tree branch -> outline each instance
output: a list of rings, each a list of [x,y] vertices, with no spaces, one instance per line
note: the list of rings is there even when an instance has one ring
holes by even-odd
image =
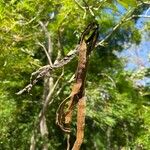
[[[44,45],[39,42],[37,44],[41,46],[43,49],[46,55],[50,66],[52,66],[52,62],[49,54]]]
[[[49,104],[50,104],[54,101],[51,101],[51,99],[52,95],[60,80],[63,76],[64,74],[64,69],[63,69],[61,74],[55,83],[53,87],[47,96],[45,101],[43,105],[42,112],[41,110],[41,115],[45,113]]]
[[[33,86],[43,77],[51,70],[52,70],[51,66],[49,65],[45,65],[47,66],[44,66],[40,68],[36,71],[31,74],[30,80],[30,84],[29,84],[24,88],[15,94],[20,95],[23,93],[27,91],[29,93]],[[32,78],[35,76],[35,79]]]
[[[75,49],[70,51],[63,59],[57,62],[52,66],[48,65],[43,66],[36,71],[31,74],[30,80],[30,84],[29,84],[24,88],[15,94],[20,95],[23,93],[27,91],[29,93],[32,88],[39,80],[40,79],[44,77],[46,75],[47,75],[48,72],[58,68],[62,67],[67,64],[75,57],[77,52],[78,52],[79,45],[77,45]],[[34,80],[33,78],[34,76]]]
[[[78,0],[74,0],[77,5],[84,11],[86,11],[86,8],[79,4],[80,3],[76,1]]]
[[[53,51],[51,39],[50,34],[43,22],[39,21],[39,25],[40,24],[48,39],[48,51],[45,49],[49,55],[48,60],[51,66],[52,66],[52,63],[51,59],[52,51]]]
[[[130,10],[129,10],[125,16],[121,19],[119,23],[114,26],[111,32],[107,35],[106,35],[104,39],[99,42],[96,46],[96,47],[99,46],[104,46],[104,44],[112,35],[126,20],[129,15],[130,14],[135,10],[132,9]]]
[[[75,49],[70,51],[63,59],[57,62],[56,62],[51,66],[52,65],[47,65],[40,68],[35,72],[33,74],[32,72],[31,79],[33,78],[33,75],[36,75],[36,78],[32,81],[31,81],[29,85],[28,85],[23,89],[16,93],[18,95],[19,95],[25,92],[25,91],[29,92],[33,86],[34,85],[38,82],[38,80],[44,76],[51,70],[62,67],[70,62],[76,55],[78,53],[79,45],[77,45]],[[104,39],[103,39],[99,42],[97,43],[95,47],[102,46],[104,46],[105,43],[113,34],[122,24],[136,17],[141,17],[150,18],[150,16],[144,15],[134,15],[130,16],[130,14],[132,14],[134,12],[135,8],[130,10],[129,10],[125,16],[121,19],[119,23],[114,26],[111,32],[106,35]],[[40,24],[42,25],[44,30],[46,30],[42,23]],[[138,5],[138,7],[142,5],[143,3],[142,3]],[[145,4],[150,4],[150,3],[148,3],[144,2],[144,4],[147,3]]]
[[[137,17],[141,18],[139,17],[150,18],[150,16],[144,15],[134,15],[130,16],[135,10],[136,8],[132,9],[131,9],[126,13],[128,14],[124,14],[126,15],[119,21],[119,23],[114,26],[111,32],[107,35],[106,35],[104,39],[97,43],[95,47],[102,46],[104,46],[106,41],[112,36],[114,32],[116,32],[117,29],[124,23],[131,20],[132,19]],[[142,3],[137,6],[138,7],[142,5],[142,4]]]

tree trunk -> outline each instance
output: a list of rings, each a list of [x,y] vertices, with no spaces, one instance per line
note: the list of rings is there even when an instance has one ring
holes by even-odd
[[[106,149],[108,150],[112,150],[111,145],[111,133],[112,129],[109,125],[107,128],[106,135],[106,140],[107,144]]]
[[[44,112],[40,121],[40,131],[43,142],[43,146],[42,150],[48,150],[48,134],[49,134],[46,121],[46,115]],[[54,85],[53,82],[53,78],[51,77],[47,77],[49,76],[45,77],[44,81],[44,85],[43,98],[43,103],[46,101],[48,96],[51,91],[51,89],[52,89]]]

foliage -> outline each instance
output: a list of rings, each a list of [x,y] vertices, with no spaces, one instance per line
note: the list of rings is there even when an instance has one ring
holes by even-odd
[[[137,87],[134,81],[145,77],[149,77],[149,69],[139,70],[133,73],[124,70],[124,61],[117,56],[115,52],[122,52],[126,43],[131,44],[140,44],[141,38],[140,32],[136,25],[138,18],[132,18],[127,21],[124,21],[134,15],[141,15],[147,8],[146,1],[142,5],[140,1],[130,0],[117,0],[112,1],[108,0],[101,1],[91,0],[84,1],[78,0],[64,0],[60,1],[44,0],[46,1],[38,0],[14,0],[6,1],[2,0],[0,3],[0,41],[1,45],[0,54],[0,104],[1,102],[0,111],[0,149],[29,149],[30,143],[30,139],[34,130],[36,120],[42,106],[43,82],[42,78],[31,91],[30,93],[25,93],[17,97],[16,93],[30,82],[30,75],[41,66],[47,64],[46,56],[42,48],[38,43],[39,42],[46,46],[48,45],[46,34],[43,31],[39,23],[41,21],[46,24],[51,37],[53,46],[52,61],[56,59],[60,50],[62,57],[77,45],[81,34],[87,24],[95,20],[100,24],[99,41],[103,39],[112,32],[112,35],[101,46],[97,46],[91,56],[86,84],[87,106],[87,111],[85,133],[85,141],[82,146],[82,149],[108,149],[112,148],[116,149],[125,147],[135,149],[140,145],[145,149],[150,149],[149,143],[150,135],[150,119],[149,94],[149,84],[142,88]],[[68,82],[72,75],[75,71],[77,62],[77,58],[64,67],[65,72],[63,78],[61,79],[53,97],[54,101],[48,110],[47,115],[49,149],[65,149],[66,145],[66,138],[61,131],[55,124],[55,119],[56,111],[60,102],[68,96],[70,91],[70,86]],[[58,69],[53,74],[53,80],[56,81],[62,69]],[[42,147],[43,142],[39,134],[38,143],[38,150]],[[149,35],[149,22],[144,26]],[[115,26],[119,24],[121,19],[121,23],[115,31],[113,31]],[[56,94],[60,89],[60,94]],[[74,133],[72,136],[74,142]],[[75,123],[72,124],[75,128]]]

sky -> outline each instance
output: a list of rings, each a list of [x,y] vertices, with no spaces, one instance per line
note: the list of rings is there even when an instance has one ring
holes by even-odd
[[[120,55],[122,57],[126,59],[127,61],[127,63],[125,67],[125,70],[135,72],[133,73],[137,72],[144,70],[144,69],[149,67],[150,69],[150,40],[142,39],[142,43],[141,41],[140,45],[133,45],[129,48],[124,50]],[[145,78],[138,80],[137,79],[137,84],[142,85],[147,85],[145,84],[150,83],[150,78],[146,77]]]
[[[136,72],[137,70],[141,70],[150,67],[150,37],[148,37],[148,35],[143,29],[144,25],[146,22],[150,22],[150,18],[140,18],[137,22],[136,26],[140,31],[142,35],[142,39],[140,44],[138,45],[136,45],[134,44],[129,47],[124,49],[119,55],[121,57],[126,59],[127,61],[125,68],[125,70]],[[146,78],[139,80],[138,83],[139,84],[145,85],[146,83],[150,83],[150,78]],[[150,8],[143,12],[143,15],[147,15],[150,16]],[[123,8],[122,11],[124,11]]]

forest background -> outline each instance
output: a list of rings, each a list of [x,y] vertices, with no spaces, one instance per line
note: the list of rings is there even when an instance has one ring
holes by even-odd
[[[16,149],[23,150],[35,148],[40,149],[60,150],[66,149],[66,136],[55,123],[56,111],[59,105],[70,93],[73,82],[73,78],[77,65],[78,57],[74,57],[70,62],[37,79],[35,84],[32,83],[31,89],[22,93],[16,94],[23,89],[37,77],[36,71],[48,65],[49,61],[48,56],[53,64],[64,58],[70,51],[74,50],[79,41],[81,35],[87,25],[93,21],[97,21],[99,25],[99,36],[96,47],[91,54],[86,81],[86,98],[87,104],[86,113],[85,136],[81,149],[88,150],[121,150],[125,149],[146,150],[150,150],[150,67],[149,63],[150,59],[150,51],[148,47],[150,44],[150,2],[145,0],[54,0],[1,0],[0,3],[0,91],[0,149],[5,150],[11,150]],[[43,122],[44,126],[41,127],[39,120],[39,114],[47,98],[49,103],[47,104]],[[76,120],[73,118],[71,138],[71,142],[75,140],[76,132]]]

